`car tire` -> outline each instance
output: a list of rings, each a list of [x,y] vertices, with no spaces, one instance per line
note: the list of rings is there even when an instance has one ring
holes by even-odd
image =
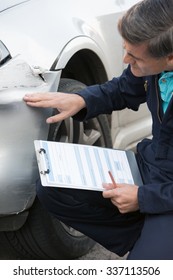
[[[23,227],[16,231],[10,232],[5,232],[4,234],[6,238],[15,251],[17,258],[28,259],[70,259],[78,258],[88,252],[93,246],[95,242],[86,236],[62,223],[50,215],[41,205],[37,198],[31,208],[26,222]],[[100,115],[98,117],[82,123],[77,122],[70,118],[60,123],[50,125],[48,140],[53,141],[69,142],[80,143],[112,148],[110,128],[108,119],[106,115]],[[67,92],[76,92],[83,89],[85,85],[77,81],[69,79],[61,79],[58,91]],[[55,109],[53,113],[54,114],[58,113]]]
[[[12,247],[16,258],[21,259],[58,259],[72,259],[77,258],[81,256],[87,252],[95,243],[95,242],[79,232],[74,230],[73,228],[68,227],[52,216],[44,209],[37,198],[36,198],[32,207],[29,214],[27,221],[22,228],[16,231],[12,232],[8,232],[4,233],[6,238]]]
[[[49,133],[48,140],[52,141],[63,142],[78,143],[82,144],[99,146],[103,147],[112,148],[112,140],[109,119],[107,115],[99,115],[98,117],[88,120],[84,122],[80,122],[76,121],[71,118],[59,123],[51,124]],[[82,83],[72,79],[61,79],[58,90],[59,92],[73,93],[78,92],[87,86]],[[53,114],[58,114],[57,110],[54,110]]]

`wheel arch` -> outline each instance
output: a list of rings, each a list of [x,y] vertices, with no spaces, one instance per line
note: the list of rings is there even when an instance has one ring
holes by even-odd
[[[53,64],[50,70],[62,70],[61,78],[68,78],[77,80],[87,85],[99,83],[103,83],[108,80],[109,74],[110,76],[109,69],[109,64],[107,60],[103,50],[90,38],[83,36],[79,36],[66,44],[57,58]]]
[[[88,49],[84,49],[75,53],[71,59],[68,62],[66,66],[62,71],[62,73],[61,77],[64,78],[68,78],[72,79],[77,80],[87,85],[90,85],[98,83],[102,83],[106,81],[107,79],[107,75],[103,64],[99,57],[95,53]]]

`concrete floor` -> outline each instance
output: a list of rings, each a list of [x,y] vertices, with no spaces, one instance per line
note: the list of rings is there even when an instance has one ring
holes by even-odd
[[[103,247],[100,245],[96,243],[96,245],[85,255],[78,259],[81,260],[115,260],[120,259],[118,260],[125,259],[126,259],[126,256],[122,257],[122,258],[115,254],[107,250]]]

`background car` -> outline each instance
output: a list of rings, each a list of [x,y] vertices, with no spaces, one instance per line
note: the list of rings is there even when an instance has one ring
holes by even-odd
[[[94,0],[81,1],[77,0],[24,0],[0,0],[0,126],[1,130],[0,145],[0,234],[9,250],[13,250],[18,258],[27,259],[63,259],[76,258],[86,253],[95,242],[84,235],[65,225],[47,213],[42,207],[36,197],[35,182],[39,175],[36,160],[33,141],[37,139],[56,141],[80,143],[114,148],[133,149],[139,140],[150,135],[150,116],[143,105],[137,114],[128,110],[113,113],[112,116],[102,115],[83,123],[76,122],[71,118],[60,123],[47,125],[45,121],[48,116],[55,114],[57,110],[29,108],[23,101],[25,93],[55,91],[74,92],[91,84],[103,83],[109,79],[120,74],[124,68],[122,40],[117,31],[117,23],[119,18],[125,10],[138,1],[121,0],[117,1],[113,0],[106,1]]]

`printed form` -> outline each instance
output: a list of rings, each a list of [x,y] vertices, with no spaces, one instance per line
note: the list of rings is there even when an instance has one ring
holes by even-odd
[[[127,156],[125,151],[111,149],[79,144],[77,144],[36,140],[35,145],[39,169],[42,183],[45,186],[63,187],[96,190],[101,191],[103,190],[102,183],[112,183],[108,172],[110,170],[114,178],[117,183],[125,183],[134,184],[133,178]]]

